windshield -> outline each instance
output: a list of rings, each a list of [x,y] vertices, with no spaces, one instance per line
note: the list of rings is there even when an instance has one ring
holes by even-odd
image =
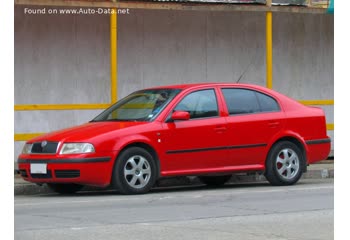
[[[181,90],[177,89],[152,89],[148,90],[143,90],[135,92],[126,97],[107,109],[95,118],[91,122],[102,121],[152,121],[164,108]]]

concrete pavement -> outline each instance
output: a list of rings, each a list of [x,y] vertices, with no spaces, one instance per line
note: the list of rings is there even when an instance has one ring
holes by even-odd
[[[27,195],[15,196],[14,203],[15,229],[15,239],[35,240],[46,239],[56,240],[65,239],[76,239],[93,240],[97,239],[112,240],[146,240],[205,239],[284,240],[289,239],[328,240],[333,239],[334,229],[334,181],[330,178],[324,179],[301,179],[298,184],[291,186],[271,187],[267,182],[236,184],[230,184],[217,188],[211,188],[204,186],[187,186],[157,189],[152,189],[149,194],[141,195],[121,195],[111,191],[84,191],[68,196],[53,194]]]
[[[302,179],[319,179],[334,178],[334,160],[324,160],[319,163],[308,166],[308,171],[302,175]],[[46,185],[41,186],[31,183],[25,181],[17,174],[15,174],[14,179],[14,195],[29,195],[36,194],[49,193],[52,191],[46,187]],[[172,178],[167,178],[159,180],[157,184],[158,187],[188,186],[201,184],[196,177],[176,177]],[[258,182],[262,182],[266,181],[265,176],[256,174],[252,175],[235,174],[228,183],[237,183]],[[82,190],[101,190],[98,188],[90,187],[86,187]]]

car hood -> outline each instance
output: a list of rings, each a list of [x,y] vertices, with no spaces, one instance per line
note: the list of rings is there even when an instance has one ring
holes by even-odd
[[[44,141],[44,140],[49,141],[65,141],[78,142],[89,141],[96,137],[109,133],[136,126],[146,124],[149,122],[91,122],[78,126],[57,131],[48,133],[35,138],[30,140],[29,142]]]

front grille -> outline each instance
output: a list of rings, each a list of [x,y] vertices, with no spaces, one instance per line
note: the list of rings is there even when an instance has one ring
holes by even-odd
[[[80,170],[55,170],[55,174],[56,178],[75,178],[80,177]]]
[[[54,154],[56,153],[58,145],[58,142],[47,142],[47,144],[42,147],[42,142],[36,142],[35,144],[34,142],[31,151],[31,153],[39,153]]]
[[[51,170],[47,170],[47,173],[45,174],[30,174],[32,178],[39,179],[47,179],[52,178],[52,175]]]
[[[20,175],[23,177],[28,177],[27,171],[25,170],[19,170]]]

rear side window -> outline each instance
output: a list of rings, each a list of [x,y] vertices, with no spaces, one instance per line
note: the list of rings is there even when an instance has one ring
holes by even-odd
[[[242,114],[255,113],[260,111],[259,104],[254,92],[249,90],[243,89],[223,89],[222,91],[228,108],[229,114]]]
[[[174,110],[177,111],[186,111],[190,113],[190,118],[192,119],[199,118],[214,117],[219,115],[218,112],[218,108],[216,96],[214,90],[210,89],[211,90],[204,90],[198,91],[191,93],[183,98],[180,103],[176,106]]]
[[[279,111],[280,108],[276,100],[271,97],[267,95],[253,90],[236,88],[230,89],[221,89],[224,96],[228,109],[230,115],[239,114],[247,114],[263,112],[270,112]]]

